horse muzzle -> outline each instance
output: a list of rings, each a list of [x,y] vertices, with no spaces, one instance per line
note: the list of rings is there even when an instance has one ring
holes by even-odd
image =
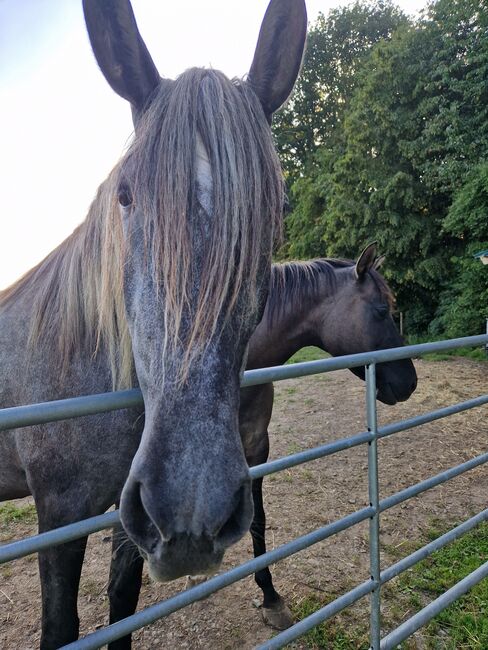
[[[171,581],[183,576],[193,574],[212,574],[217,570],[223,559],[225,549],[209,537],[205,536],[198,538],[185,534],[180,534],[167,541],[159,540],[150,555],[140,549],[142,557],[147,561],[149,574],[153,580],[165,582]]]
[[[394,405],[400,402],[408,400],[409,398],[415,390],[417,385],[416,377],[406,385],[406,384],[399,387],[389,382],[384,382],[379,385],[377,389],[377,399],[387,405]]]
[[[176,516],[171,516],[172,508],[164,509],[164,491],[156,501],[147,496],[141,483],[129,477],[122,494],[120,511],[122,524],[127,534],[138,547],[143,557],[147,560],[150,574],[157,581],[170,581],[185,575],[190,575],[211,573],[220,565],[226,548],[237,542],[249,529],[253,515],[253,510],[250,478],[248,473],[242,480],[232,498],[224,498],[216,504],[216,494],[210,508],[207,501],[204,501],[206,507],[196,501],[191,508],[187,501],[184,513],[180,510]]]

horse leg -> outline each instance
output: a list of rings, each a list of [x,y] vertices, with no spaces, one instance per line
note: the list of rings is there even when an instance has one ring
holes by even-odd
[[[42,599],[42,629],[40,650],[54,650],[78,639],[79,631],[79,621],[77,603],[80,578],[87,540],[87,536],[39,552],[39,565]],[[67,489],[61,492],[67,481],[65,473],[53,462],[50,478],[56,489],[43,489],[36,484],[35,479],[44,476],[39,472],[31,482],[39,523],[39,532],[43,532],[76,522],[103,512],[113,501],[109,494],[105,494],[103,500],[97,501],[97,495],[91,493],[86,483],[78,479],[74,471]]]
[[[110,624],[114,623],[133,614],[136,609],[142,581],[143,560],[136,546],[129,540],[122,527],[119,526],[113,530],[112,545],[112,555],[108,593],[110,605]],[[108,644],[108,650],[131,650],[131,635],[129,634]]]
[[[268,625],[281,630],[288,628],[293,624],[293,616],[283,599],[275,589],[273,585],[270,569],[266,567],[255,574],[255,580],[263,593],[263,602],[261,610],[264,622]],[[266,552],[266,544],[265,535],[266,519],[263,502],[262,489],[263,477],[252,481],[252,492],[254,507],[254,516],[250,531],[252,537],[254,556],[258,557]],[[248,459],[250,467],[267,461],[269,450],[268,432],[266,431],[261,438],[260,451]]]
[[[78,589],[87,540],[86,537],[68,543],[39,552],[39,567],[41,583],[42,601],[42,633],[40,646],[41,650],[53,650],[76,640],[79,633],[79,621],[77,609],[77,603]],[[56,526],[40,526],[40,530],[47,530]]]

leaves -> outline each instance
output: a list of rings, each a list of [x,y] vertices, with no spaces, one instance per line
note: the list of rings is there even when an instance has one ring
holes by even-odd
[[[389,259],[385,275],[396,291],[399,309],[406,312],[406,328],[409,333],[435,332],[456,335],[480,332],[486,303],[487,270],[473,264],[472,249],[488,248],[488,167],[481,161],[488,160],[488,6],[478,0],[437,0],[416,24],[409,22],[390,2],[360,3],[332,11],[326,20],[322,15],[311,30],[304,72],[290,103],[275,127],[288,178],[292,183],[291,201],[293,209],[287,220],[287,243],[281,254],[296,257],[327,255],[355,257],[367,242],[376,238]]]

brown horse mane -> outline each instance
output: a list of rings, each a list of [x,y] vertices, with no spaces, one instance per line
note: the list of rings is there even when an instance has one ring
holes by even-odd
[[[348,259],[326,258],[318,258],[307,261],[293,261],[272,264],[272,269],[268,299],[264,316],[268,325],[271,326],[280,318],[290,305],[295,305],[299,309],[310,309],[316,302],[319,283],[323,286],[324,280],[326,289],[329,295],[334,295],[337,291],[339,284],[339,279],[336,270],[343,268],[354,268],[356,262]],[[394,296],[385,279],[376,270],[372,269],[369,272],[379,291],[382,298],[392,311],[394,306]]]
[[[77,351],[87,350],[95,356],[102,346],[109,354],[114,386],[119,388],[130,385],[133,372],[132,352],[125,314],[122,276],[125,248],[117,200],[120,178],[131,172],[135,194],[144,214],[143,225],[147,248],[152,254],[151,271],[162,288],[165,316],[164,349],[172,353],[183,344],[186,353],[181,364],[180,380],[184,379],[190,363],[200,354],[242,294],[251,307],[257,300],[259,251],[263,251],[262,242],[270,239],[268,254],[271,259],[272,241],[266,233],[280,234],[283,199],[283,185],[280,166],[266,119],[258,99],[247,83],[228,79],[218,71],[195,68],[186,71],[173,83],[163,83],[137,127],[136,136],[127,153],[101,186],[85,220],[72,234],[40,263],[9,288],[0,293],[0,305],[11,309],[22,296],[31,301],[33,313],[30,330],[30,341],[34,346],[41,339],[50,339],[64,369]],[[191,221],[196,192],[195,148],[197,135],[201,136],[209,156],[213,177],[214,226],[207,245],[206,264],[198,279],[198,294],[190,329],[182,332],[182,317],[190,308],[190,297],[195,279],[191,251],[192,230],[199,227]]]

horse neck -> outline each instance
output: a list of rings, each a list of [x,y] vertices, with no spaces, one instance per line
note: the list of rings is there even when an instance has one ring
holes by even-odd
[[[318,282],[316,290],[308,294],[309,298],[306,302],[302,301],[298,295],[290,294],[286,304],[272,320],[267,317],[267,310],[250,340],[247,367],[248,369],[280,365],[284,363],[303,347],[310,346],[316,346],[326,351],[325,343],[321,337],[320,316],[331,309],[331,297],[322,282]]]

